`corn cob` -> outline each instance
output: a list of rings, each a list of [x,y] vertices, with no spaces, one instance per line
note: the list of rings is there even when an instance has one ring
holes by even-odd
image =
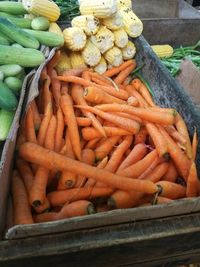
[[[49,21],[53,22],[57,21],[60,15],[60,9],[55,2],[48,0],[23,0],[22,3],[24,7],[28,12],[29,13],[34,14],[32,15],[42,16],[46,17]]]
[[[96,35],[92,36],[91,37],[91,41],[95,44],[93,45],[97,46],[102,54],[104,53],[108,50],[114,46],[114,36],[112,32],[104,26],[100,26],[99,30]]]
[[[101,59],[101,54],[99,49],[89,40],[88,40],[82,52],[82,56],[84,60],[84,62],[88,65],[92,67],[96,66],[100,61]]]
[[[96,34],[99,28],[100,22],[99,24],[99,20],[92,15],[82,15],[74,18],[71,22],[72,26],[74,27],[78,27],[82,29],[85,33],[87,35],[92,35]]]
[[[57,70],[58,75],[62,75],[62,74],[64,71],[72,68],[69,57],[65,51],[65,50],[62,49],[61,52],[59,59],[56,66],[55,65],[56,72]]]
[[[81,29],[77,27],[68,27],[70,28],[66,28],[63,32],[65,42],[65,46],[71,50],[74,51],[79,51],[83,49],[86,43],[86,36],[82,29]]]
[[[87,67],[82,56],[80,52],[72,52],[69,54],[70,58],[71,65],[73,69],[80,68],[85,68]]]
[[[105,58],[108,62],[109,63],[115,67],[116,67],[123,63],[122,53],[120,49],[116,47],[114,47],[110,49],[105,53],[104,57],[105,55]]]
[[[114,42],[117,47],[122,48],[126,46],[128,42],[128,36],[126,32],[123,28],[121,28],[115,31],[113,31],[114,36],[115,40]]]
[[[132,8],[132,1],[130,0],[117,0],[117,4],[118,8],[120,8],[124,6],[127,7]]]
[[[156,54],[159,58],[171,57],[173,54],[173,48],[169,45],[152,45],[151,47]]]
[[[80,13],[83,15],[91,15],[91,14],[98,18],[105,18],[110,16],[114,14],[117,10],[117,4],[116,0],[99,0],[94,2],[94,0],[81,0],[80,3]]]
[[[63,37],[64,37],[61,29],[57,23],[53,22],[51,22],[49,28],[49,32],[52,32],[57,34]]]
[[[125,30],[130,37],[135,37],[133,38],[140,36],[143,30],[143,24],[141,20],[136,16],[131,8],[122,6],[119,10],[122,17],[123,22],[123,26]]]
[[[112,30],[116,30],[122,27],[122,18],[119,12],[116,12],[115,14],[110,17],[103,19],[102,19],[101,23],[107,27],[108,29]]]
[[[136,53],[136,48],[134,44],[130,41],[128,41],[127,45],[123,48],[122,48],[121,52],[122,50],[122,55],[124,60],[132,59],[135,55]]]
[[[102,55],[100,62],[94,67],[94,71],[100,74],[103,74],[107,69],[107,65],[106,61]]]

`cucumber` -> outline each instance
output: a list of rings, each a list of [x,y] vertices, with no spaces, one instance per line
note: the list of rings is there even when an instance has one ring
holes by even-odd
[[[18,27],[22,28],[26,28],[30,29],[31,27],[31,25],[32,19],[24,18],[19,18],[15,17],[12,15],[2,12],[0,12],[0,17],[4,17],[7,18],[7,19]]]
[[[7,137],[9,133],[10,129],[11,126],[15,115],[15,112],[13,112],[7,111],[2,109],[1,111],[0,109],[0,126],[1,124],[0,131],[0,141],[2,141],[6,140]]]
[[[41,44],[51,47],[53,47],[62,46],[64,43],[64,38],[61,36],[55,33],[46,31],[39,31],[33,30],[25,29],[23,30],[30,34],[34,36],[40,43]]]
[[[14,15],[8,14],[10,13],[2,12],[0,10],[0,17],[12,18],[16,18],[16,16]]]
[[[9,46],[0,45],[0,65],[7,64],[17,64],[23,67],[34,67],[38,66],[45,61],[45,58],[42,52],[38,50],[29,48],[20,48]]]
[[[16,97],[15,95],[9,88],[6,84],[1,81],[0,82],[0,108],[4,109],[8,111],[12,111],[16,110],[18,102]]]
[[[47,18],[43,17],[37,17],[33,19],[31,23],[31,28],[34,30],[39,30],[44,31],[49,29],[50,23]]]
[[[14,43],[12,39],[11,39],[1,32],[0,33],[0,37],[4,38],[5,40],[6,38],[9,43],[10,44]]]
[[[19,95],[20,91],[21,91],[23,82],[19,78],[13,77],[7,77],[6,79],[5,77],[4,83],[12,90],[15,95]]]
[[[9,45],[9,41],[3,37],[0,36],[0,44],[3,45]]]
[[[14,76],[17,78],[23,81],[26,76],[26,74],[24,68],[23,68],[21,72]]]
[[[23,15],[27,13],[27,12],[24,8],[22,4],[23,3],[18,2],[8,1],[0,1],[0,11],[15,15]]]
[[[11,45],[12,47],[23,48],[23,46],[19,45],[21,44],[15,43]]]
[[[3,81],[4,77],[4,74],[1,70],[0,72],[0,81]]]
[[[18,75],[21,71],[22,73],[23,68],[19,65],[15,64],[6,64],[8,65],[4,65],[0,66],[0,70],[4,75],[5,77],[14,76]]]
[[[14,41],[20,44],[25,47],[29,48],[33,48],[38,49],[40,45],[38,41],[35,37],[30,34],[19,28],[18,28],[6,18],[0,17],[0,32],[1,32],[10,38]]]

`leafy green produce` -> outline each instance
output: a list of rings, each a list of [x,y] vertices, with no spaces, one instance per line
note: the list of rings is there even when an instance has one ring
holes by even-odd
[[[61,14],[59,18],[60,21],[65,20],[71,21],[73,18],[79,15],[80,15],[79,8],[78,0],[67,0],[69,1],[63,0],[54,0],[54,1],[59,7],[61,11]]]

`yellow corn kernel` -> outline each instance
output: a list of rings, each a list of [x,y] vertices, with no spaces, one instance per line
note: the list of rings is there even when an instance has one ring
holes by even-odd
[[[73,69],[81,68],[85,68],[87,67],[81,54],[81,52],[72,52],[69,54],[70,58],[71,65]]]
[[[143,24],[141,20],[137,17],[131,8],[122,6],[119,10],[122,17],[123,22],[123,26],[125,30],[130,37],[137,37],[141,35],[143,30]]]
[[[100,74],[103,74],[107,69],[107,65],[106,61],[102,55],[100,62],[94,67],[94,71]]]
[[[109,63],[115,67],[120,66],[118,65],[122,64],[123,61],[122,54],[121,50],[117,47],[114,46],[114,47],[110,49],[106,52],[104,56],[108,63]]]
[[[122,27],[123,23],[122,25],[122,18],[119,12],[116,12],[115,14],[107,18],[103,19],[102,19],[101,23],[107,27],[108,29],[112,30],[116,30]]]
[[[115,31],[113,31],[114,36],[115,40],[114,42],[117,47],[122,48],[126,46],[128,42],[128,36],[126,32],[123,28],[121,28]]]
[[[66,28],[63,32],[65,42],[65,46],[71,50],[74,51],[79,51],[83,49],[86,43],[86,39],[87,39],[85,34],[82,29],[81,29],[77,27],[68,27],[70,28]]]
[[[80,13],[83,15],[93,15],[98,18],[105,18],[110,16],[114,14],[117,10],[117,4],[116,0],[100,0],[96,1],[92,0],[82,0],[78,3],[80,3]]]
[[[156,54],[159,58],[171,57],[173,54],[173,48],[169,45],[152,45],[151,47]]]
[[[82,52],[82,56],[84,60],[84,62],[88,65],[92,67],[96,66],[100,61],[101,59],[101,54],[99,49],[89,40],[88,40]]]
[[[112,32],[105,26],[100,26],[100,27],[96,35],[92,36],[91,37],[91,41],[95,44],[93,45],[97,46],[102,54],[106,52],[108,50],[114,46],[114,36]]]
[[[63,37],[64,37],[61,29],[57,23],[53,22],[51,22],[49,28],[49,32],[52,32],[57,34]]]
[[[70,61],[70,59],[66,52],[64,52],[66,51],[62,49],[61,52],[59,59],[56,66],[55,65],[56,72],[57,70],[58,75],[62,75],[64,71],[65,71],[72,68]]]
[[[98,19],[92,15],[80,15],[82,16],[78,16],[72,19],[71,24],[74,27],[78,27],[82,29],[85,33],[87,35],[92,35],[96,34],[99,28],[100,23]]]
[[[122,55],[124,60],[132,59],[135,55],[136,53],[136,48],[133,42],[129,41],[128,41],[127,45],[123,48],[122,48],[121,52],[122,50]]]
[[[132,8],[132,1],[130,0],[117,0],[118,9],[119,8],[124,6],[127,7]]]
[[[46,17],[48,20],[53,22],[57,21],[60,16],[60,9],[57,4],[53,1],[47,0],[23,0],[22,3],[24,7],[28,12],[29,13],[34,14],[32,15],[42,16]]]

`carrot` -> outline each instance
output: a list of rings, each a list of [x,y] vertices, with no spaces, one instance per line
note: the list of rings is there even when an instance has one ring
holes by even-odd
[[[91,127],[87,127],[83,128],[81,132],[82,132],[82,137],[86,140],[90,140],[103,137],[95,128]],[[123,129],[117,127],[113,127],[105,126],[103,127],[108,137],[113,136],[117,136],[130,135],[130,132],[127,131]]]
[[[23,180],[27,193],[29,192],[32,186],[34,178],[34,176],[31,169],[29,165],[30,164],[25,161],[21,159],[17,159],[16,163],[17,167],[18,170]]]
[[[86,105],[87,107],[87,103],[83,97],[83,89],[82,87],[78,85],[74,85],[72,88],[72,90],[71,94],[74,102],[79,105]],[[100,133],[104,136],[106,136],[106,134],[101,124],[91,112],[83,111],[83,113],[87,118],[91,119],[93,127]]]
[[[165,204],[173,202],[173,200],[169,198],[158,196],[155,201],[155,203],[152,203],[156,205],[161,204]]]
[[[23,224],[32,224],[33,222],[30,207],[28,200],[28,198],[24,184],[16,170],[14,170],[12,174],[11,187],[12,196],[13,202],[14,220],[14,224],[16,225]]]
[[[22,144],[26,142],[26,138],[24,134],[21,132],[20,131],[17,137],[16,144],[16,151],[18,151],[18,150],[21,145]]]
[[[145,124],[147,131],[149,134],[153,142],[158,153],[159,157],[163,157],[164,158],[168,157],[168,151],[167,144],[163,136],[160,132],[158,128],[152,123],[150,123],[146,122]]]
[[[90,72],[90,76],[92,81],[95,82],[97,79],[100,83],[101,82],[102,85],[105,85],[112,86],[113,84],[108,78],[104,76],[99,74],[99,73],[94,72]]]
[[[145,176],[143,178],[144,180],[148,180],[153,182],[155,183],[161,180],[162,178],[166,173],[168,169],[169,165],[169,163],[167,162],[163,162],[159,164],[154,168],[154,169]]]
[[[58,215],[58,218],[61,219],[74,217],[88,215],[88,214],[92,214],[96,213],[96,211],[94,205],[90,202],[86,200],[78,200],[69,204],[68,203],[64,205]]]
[[[60,50],[57,50],[54,55],[51,59],[47,64],[47,70],[48,74],[52,72],[52,69],[56,66],[58,61],[60,57],[60,52],[61,54]]]
[[[151,163],[139,177],[138,175],[138,179],[143,179],[149,175],[155,168],[155,167],[161,163],[165,162],[166,160],[162,158],[156,157]]]
[[[96,106],[99,110],[106,112],[123,112],[135,115],[147,121],[164,125],[171,125],[174,123],[175,119],[174,113],[169,112],[163,113],[146,108],[133,107],[131,106],[114,103],[115,104],[104,104]]]
[[[79,77],[83,74],[85,70],[88,71],[84,68],[79,68],[75,69],[70,69],[63,72],[63,76],[67,77],[68,76],[75,76]]]
[[[59,170],[62,171],[67,170],[80,175],[97,180],[106,184],[109,186],[123,190],[132,190],[141,191],[145,193],[149,193],[149,194],[157,192],[157,186],[153,183],[149,181],[138,180],[130,178],[126,178],[109,172],[105,170],[98,169],[95,167],[90,166],[86,164],[66,157],[53,151],[44,148],[36,144],[28,142],[23,144],[22,144],[19,151],[19,155],[24,159],[33,163],[39,164],[46,168]]]
[[[141,143],[145,143],[147,138],[148,133],[146,127],[143,127],[143,125],[140,129],[140,130],[135,136],[134,144],[136,144],[134,145]]]
[[[188,131],[187,127],[183,119],[180,114],[177,114],[176,119],[175,125],[177,129],[177,131],[185,137],[186,141],[185,148],[186,146],[186,154],[190,160],[191,158],[192,160],[192,147]]]
[[[9,196],[7,202],[6,214],[6,218],[5,222],[4,231],[6,231],[10,228],[13,227],[14,223],[14,215],[13,204],[11,196]]]
[[[31,107],[33,115],[33,117],[35,132],[36,130],[37,132],[40,127],[41,123],[41,119],[38,108],[34,99],[31,103]]]
[[[61,108],[59,107],[57,111],[56,118],[57,122],[57,126],[55,136],[55,143],[54,150],[57,152],[59,152],[61,148],[62,144],[62,140],[64,129],[64,118]]]
[[[132,64],[124,69],[125,70],[120,71],[116,78],[114,80],[115,83],[118,84],[122,84],[124,81],[135,68],[136,66],[136,62],[137,61],[133,60],[133,64]]]
[[[45,138],[44,142],[44,146],[49,149],[52,150],[54,150],[54,142],[56,133],[57,123],[56,117],[54,115],[52,116],[47,129],[47,134],[48,138]]]
[[[46,106],[45,111],[44,118],[42,119],[41,126],[40,126],[38,134],[37,139],[39,145],[43,145],[45,140],[46,133],[48,126],[50,120],[52,115],[52,104],[50,103]]]
[[[110,114],[117,115],[121,117],[126,118],[133,120],[134,120],[139,123],[142,124],[143,124],[143,123],[142,119],[137,116],[130,114],[122,112],[112,112],[114,113],[110,112],[109,111]]]
[[[116,75],[125,69],[129,66],[133,64],[134,60],[132,59],[130,60],[128,60],[123,63],[119,66],[118,67],[114,67],[106,71],[103,75],[107,77],[111,77]]]
[[[130,84],[126,86],[126,90],[129,94],[129,96],[131,96],[135,97],[138,101],[140,107],[149,107],[149,105],[146,101],[141,95],[135,88],[132,84]]]
[[[44,82],[42,81],[46,80],[47,76],[47,70],[46,66],[44,66],[41,72],[40,77],[40,81]]]
[[[85,69],[82,73],[82,78],[86,80],[91,81],[91,74],[90,76],[91,72],[92,71],[86,70]]]
[[[92,122],[90,118],[80,117],[76,117],[76,119],[78,126],[85,127],[86,127],[90,126]]]
[[[52,103],[52,95],[50,91],[50,87],[51,81],[49,76],[46,77],[48,78],[44,81],[43,94],[43,106],[45,110],[46,108],[46,106],[50,103]]]
[[[165,125],[165,129],[168,133],[175,141],[179,142],[183,145],[187,144],[186,143],[186,140],[184,136],[177,131],[174,126],[170,125],[166,126]]]
[[[197,131],[196,130],[196,126],[195,129],[192,142],[192,151],[193,159],[195,162],[197,152],[198,140]]]
[[[196,166],[194,162],[192,162],[189,172],[187,180],[186,192],[186,196],[189,197],[197,197],[199,194],[198,190],[200,183],[197,173],[197,171]]]
[[[128,119],[125,120],[119,116],[112,114],[104,112],[96,108],[88,106],[76,105],[76,107],[81,108],[81,109],[89,111],[112,123],[113,123],[118,126],[134,134],[138,132],[139,132],[140,126],[140,124],[135,121]]]
[[[68,85],[66,84],[62,84],[61,87],[61,95],[63,95],[68,94],[69,90]]]
[[[99,205],[96,207],[96,211],[97,213],[110,211],[110,208],[106,205]]]
[[[45,212],[47,213],[38,214],[34,216],[34,222],[37,223],[41,223],[46,222],[59,220],[58,216],[58,212]]]
[[[127,100],[127,104],[131,106],[136,106],[134,107],[139,106],[139,102],[137,98],[133,96],[130,96]]]
[[[37,143],[36,133],[35,132],[34,121],[33,114],[31,106],[30,105],[26,114],[25,121],[25,130],[26,140],[33,143]]]
[[[95,138],[87,142],[86,146],[85,147],[85,148],[94,149],[95,149],[98,142],[99,142],[99,138]]]
[[[94,87],[90,86],[85,88],[83,95],[86,101],[96,104],[107,103],[114,103],[125,104],[125,101],[113,96],[112,96],[96,87]]]
[[[111,151],[113,148],[117,143],[121,137],[122,136],[111,136],[113,137],[109,137],[104,141],[97,146],[95,150],[95,155],[97,160],[100,160],[107,156]]]
[[[137,205],[138,202],[143,195],[143,193],[133,191],[125,192],[127,191],[118,190],[114,192],[110,198],[108,198],[107,204],[109,208],[113,209],[130,208],[136,205]]]
[[[80,139],[77,122],[76,123],[76,118],[74,112],[73,103],[71,97],[68,95],[62,95],[60,99],[60,105],[62,110],[64,114],[65,119],[67,123],[68,127],[69,134],[72,146],[73,149],[76,156],[80,161],[81,159],[81,150]]]
[[[59,103],[61,94],[61,83],[57,78],[56,80],[57,74],[57,73],[55,69],[52,69],[50,77],[51,77],[51,89],[54,100],[57,108],[59,107]]]
[[[160,181],[156,183],[160,188],[160,190],[161,190],[159,195],[168,198],[173,199],[184,198],[186,195],[186,188],[183,186],[179,184],[174,183],[167,181]]]
[[[118,171],[117,174],[123,176],[131,177],[136,178],[140,176],[149,166],[158,156],[157,152],[155,149],[149,153],[142,159],[126,168]]]
[[[175,164],[176,167],[181,176],[186,180],[188,175],[190,166],[191,166],[191,162],[184,153],[174,141],[168,134],[165,130],[164,128],[159,126],[160,131],[164,137],[167,143],[168,147],[168,151]]]
[[[162,179],[166,181],[175,182],[178,176],[178,173],[174,164],[172,160],[170,160],[168,169],[166,173],[165,174]]]

